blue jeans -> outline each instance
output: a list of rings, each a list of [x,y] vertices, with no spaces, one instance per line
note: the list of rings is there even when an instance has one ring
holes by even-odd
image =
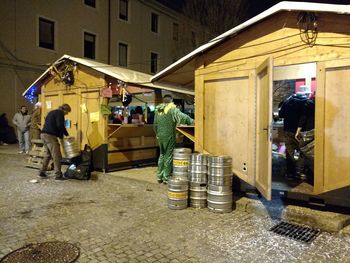
[[[30,147],[29,130],[25,131],[24,132],[17,129],[18,140],[19,142],[19,147],[21,151],[25,151],[25,152],[29,151]]]

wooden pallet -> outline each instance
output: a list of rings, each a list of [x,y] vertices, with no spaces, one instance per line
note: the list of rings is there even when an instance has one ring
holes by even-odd
[[[32,148],[30,152],[29,153],[29,157],[26,166],[29,167],[37,169],[40,169],[42,166],[43,159],[45,155],[45,151],[46,151],[42,140],[34,139],[30,142],[32,143]],[[51,159],[48,166],[48,170],[52,170],[52,162]]]

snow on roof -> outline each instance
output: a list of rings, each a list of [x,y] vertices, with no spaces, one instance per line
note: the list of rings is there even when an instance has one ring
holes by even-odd
[[[182,87],[181,89],[176,86],[172,85],[168,85],[162,84],[158,85],[151,83],[150,78],[151,80],[152,75],[147,74],[132,70],[120,67],[113,66],[106,64],[87,59],[73,57],[68,55],[63,55],[62,57],[53,63],[53,65],[57,64],[65,60],[69,60],[93,69],[97,71],[107,75],[113,77],[126,83],[139,85],[146,87],[160,89],[187,94],[194,95],[194,92],[190,90],[184,90]],[[45,77],[47,77],[52,67],[49,67],[46,71],[33,82],[22,95],[24,96],[28,95],[29,92],[33,94],[33,89],[31,88],[41,85],[40,81],[44,80]]]
[[[272,15],[282,11],[298,11],[321,12],[329,12],[341,14],[350,14],[350,5],[345,5],[325,4],[319,3],[299,2],[285,1],[277,4],[256,16],[222,34],[211,40],[207,43],[199,47],[161,71],[151,78],[152,82],[159,80],[182,66],[197,56],[203,53],[207,50],[219,43],[224,41],[229,37],[262,20]]]

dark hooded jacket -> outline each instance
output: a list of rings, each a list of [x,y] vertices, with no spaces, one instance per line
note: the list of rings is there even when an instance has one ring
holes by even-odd
[[[45,120],[45,123],[43,129],[42,128],[42,133],[44,133],[56,136],[56,137],[63,138],[63,135],[68,136],[68,133],[65,127],[64,111],[60,109],[56,109],[49,112]]]
[[[304,105],[307,100],[307,96],[298,94],[295,94],[289,97],[281,103],[279,111],[279,116],[280,118],[284,118],[284,130],[286,131],[295,133],[299,125],[299,121],[301,116],[302,116],[304,108]]]

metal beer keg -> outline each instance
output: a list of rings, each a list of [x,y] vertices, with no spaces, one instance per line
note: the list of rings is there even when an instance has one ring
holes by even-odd
[[[70,159],[79,156],[81,153],[79,147],[74,137],[68,137],[62,139],[62,145],[64,152],[65,157]]]
[[[208,159],[208,186],[207,197],[208,209],[213,212],[226,213],[233,211],[233,204],[232,181],[233,178],[232,173],[232,158],[229,156],[210,156]]]
[[[190,190],[190,206],[196,208],[203,208],[207,207],[207,161],[208,155],[199,153],[193,153],[190,160],[189,168]]]
[[[220,186],[210,185],[209,184],[207,193],[208,195],[207,199],[208,203],[208,209],[213,212],[223,213],[227,213],[232,212],[233,208],[233,199],[232,186]]]
[[[196,208],[203,208],[207,207],[207,185],[202,183],[190,182],[190,206]]]
[[[207,184],[207,161],[208,155],[204,154],[197,153],[193,153],[191,157],[188,169],[189,177],[190,182],[197,183]]]
[[[188,204],[188,181],[181,178],[175,177],[173,177],[168,179],[168,208],[178,210],[187,208]]]
[[[184,179],[188,179],[188,169],[189,161],[191,156],[192,150],[189,148],[175,148],[173,154],[173,177],[180,177]]]

